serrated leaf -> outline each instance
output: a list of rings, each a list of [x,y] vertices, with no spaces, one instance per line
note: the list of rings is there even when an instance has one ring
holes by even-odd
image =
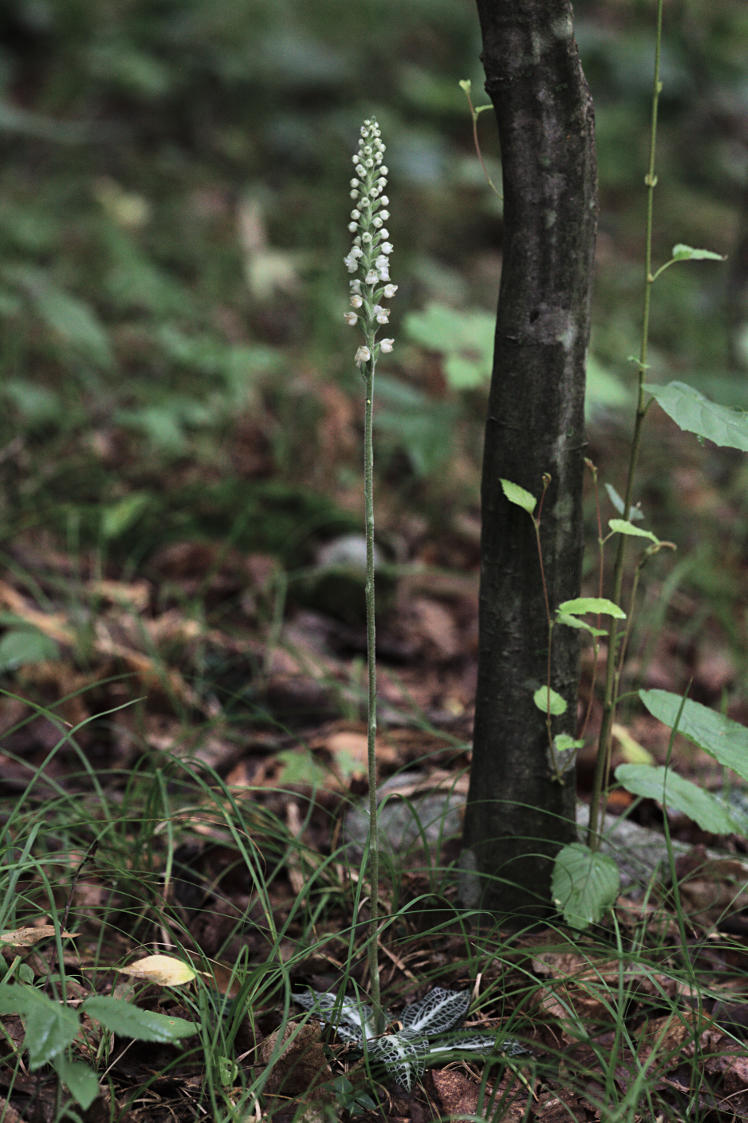
[[[70,1060],[64,1056],[58,1056],[53,1062],[53,1066],[63,1085],[67,1087],[73,1097],[83,1110],[87,1110],[93,1102],[99,1091],[99,1084],[97,1075],[89,1066],[81,1062]]]
[[[174,957],[165,955],[152,955],[141,958],[125,967],[119,969],[121,973],[162,986],[179,986],[195,980],[196,973],[188,964]]]
[[[194,1035],[198,1030],[198,1026],[194,1023],[178,1017],[173,1017],[149,1011],[135,1006],[127,1000],[106,996],[93,996],[83,1003],[81,1009],[89,1016],[100,1022],[107,1029],[114,1033],[139,1040],[163,1043],[175,1043],[186,1037]]]
[[[651,714],[672,729],[677,723],[677,731],[713,757],[721,764],[735,772],[744,780],[748,780],[748,728],[698,703],[663,690],[641,690],[638,696]]]
[[[532,515],[536,505],[536,498],[528,491],[515,483],[500,477],[500,483],[504,494],[509,502],[520,507]]]
[[[582,615],[588,613],[607,615],[620,619],[624,619],[626,614],[622,609],[609,599],[598,597],[580,597],[560,603],[557,612],[573,615]]]
[[[715,260],[722,261],[726,260],[725,256],[710,250],[694,248],[686,244],[676,244],[672,249],[672,258],[677,261],[686,260]]]
[[[423,998],[404,1009],[400,1019],[404,1028],[431,1036],[435,1036],[453,1028],[465,1018],[470,1002],[470,991],[457,992],[437,987],[428,992]]]
[[[660,541],[653,533],[643,528],[636,526],[628,520],[612,518],[608,520],[608,525],[612,531],[626,535],[646,538],[656,544]]]
[[[558,716],[564,713],[567,708],[567,703],[559,694],[552,689],[545,686],[537,688],[533,695],[533,702],[540,711],[545,714],[549,713],[553,716]]]
[[[674,381],[664,386],[647,384],[643,388],[652,395],[661,407],[675,422],[683,430],[695,433],[719,446],[736,448],[748,452],[748,411],[736,409],[714,403],[694,388],[682,382]]]
[[[51,1061],[65,1049],[76,1037],[80,1024],[78,1014],[61,1003],[52,999],[30,986],[14,984],[0,984],[0,1014],[16,1014],[22,1017],[25,1030],[24,1047],[29,1052],[29,1067],[32,1071]]]
[[[581,843],[572,843],[562,848],[555,860],[552,878],[552,893],[554,901],[563,913],[566,922],[572,927],[581,930],[599,921],[602,916],[614,903],[619,892],[620,878],[618,867],[611,857],[591,850]]]
[[[656,767],[634,764],[622,764],[617,767],[615,774],[619,783],[633,794],[654,799],[659,803],[686,815],[706,831],[713,834],[725,834],[738,833],[739,828],[731,816],[725,804],[695,784],[674,772],[661,766]]]

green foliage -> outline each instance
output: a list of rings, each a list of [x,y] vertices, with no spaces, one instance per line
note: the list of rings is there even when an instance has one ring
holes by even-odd
[[[573,928],[583,929],[599,921],[616,900],[619,891],[620,877],[617,865],[611,857],[599,853],[580,843],[573,843],[561,848],[554,863],[551,891],[554,902],[562,912],[567,923]]]
[[[551,688],[546,686],[541,686],[534,691],[533,696],[533,701],[536,707],[543,713],[547,713],[553,716],[559,716],[565,713],[567,709],[567,704],[563,697]]]
[[[725,767],[733,771],[744,780],[748,781],[748,729],[724,715],[716,712],[701,704],[664,690],[642,690],[638,696],[652,715],[699,747]]]
[[[503,493],[509,502],[521,508],[532,516],[534,512],[537,501],[535,497],[528,491],[519,485],[503,478],[499,480]]]
[[[734,448],[748,453],[748,411],[736,409],[714,403],[692,386],[676,381],[663,386],[647,384],[643,387],[657,400],[660,406],[676,423],[683,430],[694,433],[701,438],[709,440],[718,446]]]
[[[0,1013],[21,1015],[25,1031],[23,1048],[28,1051],[30,1071],[34,1071],[46,1064],[53,1064],[62,1083],[66,1085],[76,1101],[84,1110],[88,1108],[98,1093],[98,1078],[87,1065],[63,1055],[79,1034],[81,1027],[79,1013],[60,1002],[53,1000],[34,987],[22,984],[0,983]],[[115,1034],[138,1040],[175,1044],[197,1032],[197,1026],[184,1019],[143,1010],[122,999],[104,996],[94,996],[81,1003],[79,1010]]]
[[[656,800],[662,805],[688,816],[703,830],[715,834],[739,833],[739,829],[723,801],[697,785],[667,768],[636,764],[621,764],[616,768],[615,777],[624,788],[636,795]]]
[[[14,626],[15,618],[11,616],[0,617],[0,622],[10,625],[0,638],[0,671],[8,672],[22,666],[56,658],[59,652],[59,646],[53,639],[37,629],[24,624],[20,621]]]
[[[430,304],[421,312],[411,312],[405,316],[403,326],[408,337],[425,349],[441,353],[444,357],[444,372],[448,383],[453,390],[471,389],[485,384],[490,377],[495,325],[495,316],[487,312],[452,308],[435,302]]]

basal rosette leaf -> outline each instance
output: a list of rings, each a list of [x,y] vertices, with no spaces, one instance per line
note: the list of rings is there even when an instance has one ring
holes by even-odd
[[[427,1036],[411,1031],[405,1030],[396,1034],[386,1034],[373,1039],[368,1046],[370,1059],[381,1062],[400,1085],[408,1091],[412,1089],[414,1081],[424,1073],[429,1052],[429,1042]]]
[[[310,988],[306,991],[293,993],[291,997],[299,1005],[308,1010],[324,1022],[334,1028],[343,1041],[359,1044],[374,1034],[374,1016],[372,1008],[368,1005],[346,996],[341,998],[333,992],[320,992]]]
[[[426,1034],[431,1037],[441,1034],[460,1024],[466,1015],[470,1002],[470,991],[456,992],[437,987],[428,992],[422,999],[406,1007],[400,1018],[404,1029]]]

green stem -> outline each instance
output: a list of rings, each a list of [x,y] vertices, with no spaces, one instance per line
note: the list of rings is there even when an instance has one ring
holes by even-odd
[[[368,959],[370,979],[370,995],[374,1012],[377,1034],[384,1030],[381,999],[378,950],[379,892],[379,861],[376,744],[377,714],[375,592],[374,535],[373,427],[373,401],[376,360],[372,357],[365,368],[364,481],[365,524],[366,530],[366,583],[365,587],[367,643],[367,748],[369,795],[369,875],[371,894],[368,946]]]
[[[635,476],[647,404],[645,400],[644,382],[647,363],[651,297],[651,289],[655,279],[652,273],[652,245],[654,202],[654,192],[657,182],[655,171],[656,144],[659,98],[661,90],[660,72],[663,0],[658,0],[654,77],[653,84],[648,171],[645,180],[647,191],[647,203],[645,241],[645,276],[640,353],[638,361],[638,387],[637,404],[629,460],[624,502],[623,518],[628,519],[631,511]],[[611,734],[617,705],[616,666],[619,630],[618,620],[612,618],[607,656],[602,720],[599,738],[591,802],[587,843],[594,851],[599,847],[604,783],[609,771],[611,748]],[[626,535],[619,534],[614,564],[613,602],[620,605],[623,582],[626,545]]]

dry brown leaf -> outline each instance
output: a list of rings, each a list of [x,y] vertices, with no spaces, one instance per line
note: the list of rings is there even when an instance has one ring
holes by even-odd
[[[57,931],[55,925],[41,924],[37,926],[28,926],[13,930],[0,933],[0,944],[18,947],[31,947],[43,939],[55,936]],[[65,931],[60,931],[60,938],[77,938],[80,933],[72,933]]]

